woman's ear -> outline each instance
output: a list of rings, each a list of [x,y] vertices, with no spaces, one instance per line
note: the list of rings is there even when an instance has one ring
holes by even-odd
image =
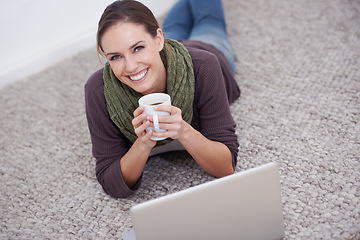
[[[157,31],[157,35],[155,37],[158,47],[159,52],[163,49],[164,45],[165,38],[164,35],[163,30],[160,28],[158,28]]]

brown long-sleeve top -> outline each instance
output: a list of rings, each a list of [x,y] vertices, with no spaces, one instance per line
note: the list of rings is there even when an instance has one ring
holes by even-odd
[[[230,112],[229,104],[236,100],[240,95],[240,90],[231,72],[230,66],[224,55],[214,47],[205,43],[196,41],[185,40],[181,41],[188,50],[193,62],[195,78],[195,89],[193,107],[193,118],[191,123],[192,127],[200,132],[207,138],[211,140],[221,142],[227,146],[231,152],[234,168],[237,162],[238,146],[239,148],[237,137],[235,133],[235,123]],[[85,85],[85,101],[86,113],[92,144],[92,153],[96,160],[96,165],[95,170],[97,178],[106,193],[114,197],[125,197],[134,193],[139,187],[141,183],[141,177],[131,189],[126,185],[123,179],[120,167],[120,160],[131,147],[131,143],[120,131],[110,118],[107,109],[104,92],[103,69],[99,69],[90,77]]]

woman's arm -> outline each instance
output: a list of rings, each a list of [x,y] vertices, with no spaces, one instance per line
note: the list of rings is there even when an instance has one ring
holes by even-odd
[[[127,153],[120,159],[120,165],[121,171],[125,184],[130,188],[132,188],[136,183],[139,179],[143,171],[143,169],[149,156],[151,149],[144,147],[140,138],[138,138],[134,143]],[[145,137],[150,139],[151,134],[152,133],[147,133]]]
[[[101,68],[91,76],[85,85],[85,101],[86,113],[92,145],[92,153],[96,161],[96,177],[106,193],[117,198],[122,197],[126,197],[134,193],[140,187],[141,181],[141,173],[134,176],[128,174],[132,164],[144,164],[144,158],[138,158],[134,153],[140,153],[141,149],[137,148],[138,144],[133,145],[120,131],[111,120],[107,110],[104,92],[102,76],[103,71]],[[146,160],[149,155],[144,153],[140,156],[146,156]],[[138,169],[144,168],[139,165]],[[132,162],[128,159],[134,159]]]
[[[137,182],[141,175],[144,167],[146,163],[152,148],[155,146],[156,142],[151,140],[152,132],[146,133],[146,129],[150,124],[149,120],[146,119],[147,115],[143,114],[144,109],[145,108],[141,106],[134,111],[134,118],[132,121],[135,131],[138,137],[129,150],[120,160],[120,166],[123,178],[127,186],[131,188]]]
[[[178,139],[183,146],[200,166],[208,173],[216,177],[221,177],[232,174],[234,171],[231,152],[226,145],[220,142],[210,140],[204,136],[198,131],[194,129],[191,125],[184,121],[181,116],[181,110],[173,106],[168,106],[163,105],[155,107],[157,111],[165,111],[170,113],[170,116],[159,116],[159,127],[168,130],[167,132],[159,133],[154,132],[153,135],[157,137],[169,137],[174,139]]]
[[[184,126],[184,132],[182,136],[178,138],[184,147],[199,165],[208,173],[216,177],[221,177],[232,174],[234,170],[232,163],[232,158],[231,153],[227,146],[220,142],[212,141],[203,136],[200,132],[196,131],[192,126],[185,122],[183,122]]]
[[[225,84],[224,77],[218,60],[215,55],[205,51],[189,49],[193,62],[195,77],[195,87],[193,119],[191,125],[183,121],[180,108],[165,106],[157,106],[158,110],[170,112],[171,116],[159,116],[160,128],[169,130],[164,133],[152,133],[156,136],[162,137],[165,136],[179,140],[185,148],[205,171],[217,177],[224,176],[233,173],[237,160],[238,144],[237,137],[235,133],[235,123],[231,115]]]

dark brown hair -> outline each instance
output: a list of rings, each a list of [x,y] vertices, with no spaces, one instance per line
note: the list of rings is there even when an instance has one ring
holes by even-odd
[[[139,2],[134,0],[118,0],[109,5],[104,11],[100,19],[98,24],[97,39],[97,49],[98,55],[104,56],[104,54],[101,41],[104,33],[108,28],[121,21],[126,22],[132,22],[132,23],[144,25],[148,33],[154,37],[157,35],[157,29],[159,28],[159,24],[153,14],[146,6]]]

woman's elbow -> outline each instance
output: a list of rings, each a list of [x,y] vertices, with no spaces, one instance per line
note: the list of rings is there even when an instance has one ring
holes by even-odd
[[[102,187],[105,193],[110,196],[114,198],[125,198],[130,196],[134,194],[135,191],[134,191],[130,189],[126,186],[122,186],[122,184],[115,184],[117,183],[111,184],[110,181],[106,181],[106,180],[100,177],[99,179],[98,177],[98,181]]]

